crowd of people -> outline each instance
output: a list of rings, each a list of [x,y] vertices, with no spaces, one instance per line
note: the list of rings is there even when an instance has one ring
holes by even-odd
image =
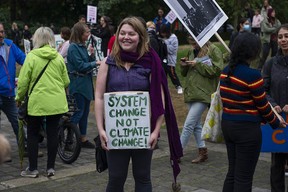
[[[287,91],[279,91],[288,88],[285,82],[288,60],[288,24],[281,25],[274,10],[267,0],[264,0],[262,9],[256,9],[254,14],[249,4],[245,8],[248,17],[240,19],[236,30],[231,36],[229,46],[231,52],[228,65],[224,68],[223,54],[217,46],[208,40],[201,48],[190,34],[186,36],[190,46],[186,57],[177,58],[178,46],[178,37],[172,32],[170,24],[165,18],[163,8],[159,8],[157,17],[147,22],[142,18],[132,16],[124,18],[116,29],[109,16],[101,16],[99,28],[86,23],[86,18],[82,14],[72,28],[63,25],[59,33],[64,40],[56,50],[54,33],[51,27],[39,27],[33,35],[26,24],[23,31],[23,38],[33,42],[33,49],[26,56],[19,47],[21,36],[16,23],[12,24],[11,34],[12,40],[5,38],[4,24],[0,23],[0,57],[1,67],[0,72],[4,77],[0,82],[0,109],[6,114],[18,142],[18,108],[29,91],[27,127],[27,148],[29,163],[26,169],[21,172],[22,177],[38,177],[39,173],[37,164],[39,131],[44,118],[46,122],[47,146],[48,157],[46,170],[48,178],[55,175],[55,162],[57,150],[57,140],[58,124],[62,115],[68,111],[67,94],[74,95],[78,109],[71,117],[71,122],[77,126],[81,135],[81,148],[95,149],[95,145],[88,140],[88,116],[90,112],[91,101],[95,100],[95,117],[102,148],[106,150],[109,172],[109,179],[106,191],[122,191],[126,180],[130,158],[133,165],[133,175],[135,182],[135,192],[152,192],[151,165],[153,150],[157,149],[160,129],[165,120],[170,146],[170,155],[173,166],[177,168],[183,156],[183,150],[194,133],[198,153],[191,163],[201,163],[208,160],[208,150],[203,139],[201,139],[202,125],[201,118],[211,102],[211,95],[219,85],[223,107],[223,112],[221,125],[226,145],[229,167],[223,187],[223,192],[242,191],[252,191],[253,176],[260,153],[262,140],[261,131],[261,122],[267,122],[274,128],[284,128],[288,125],[282,118],[278,118],[272,110],[272,106],[278,113],[288,113]],[[151,130],[148,149],[132,149],[110,150],[107,145],[108,139],[105,127],[104,93],[123,91],[144,91],[149,93],[151,106]],[[288,157],[286,153],[272,153],[271,166],[271,191],[285,191],[285,167]],[[168,86],[168,75],[178,94],[182,94],[189,110],[180,136]],[[4,152],[0,149],[0,163],[6,162],[10,149],[4,137],[0,136],[0,145],[8,148]],[[16,63],[22,65],[18,80],[18,91],[15,95]],[[185,81],[181,83],[176,72],[176,63],[180,64],[180,71]],[[260,57],[258,69],[251,69],[251,63]],[[41,70],[45,71],[39,80],[37,77]],[[271,48],[271,58],[266,62]],[[97,76],[95,83],[92,76]],[[32,93],[30,88],[35,86]]]

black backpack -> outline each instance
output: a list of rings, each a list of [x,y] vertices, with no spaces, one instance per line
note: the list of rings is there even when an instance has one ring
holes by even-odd
[[[165,42],[165,41],[160,38],[156,39],[158,40],[159,48],[158,54],[161,60],[163,66],[167,65],[168,61],[167,58],[168,60],[168,53],[167,46]]]

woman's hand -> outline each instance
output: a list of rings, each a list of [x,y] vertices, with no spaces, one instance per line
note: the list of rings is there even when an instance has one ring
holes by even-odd
[[[154,149],[158,141],[159,132],[157,131],[153,131],[150,136],[150,141],[149,142],[151,150],[152,149]]]
[[[191,65],[193,68],[196,64],[196,60],[191,60],[193,61],[188,61],[184,62],[188,65]]]
[[[93,46],[90,46],[89,49],[90,52],[92,57],[95,56],[95,50]]]
[[[16,101],[16,106],[19,108],[21,106],[22,102],[20,101]]]
[[[101,141],[101,145],[103,149],[108,151],[109,149],[107,146],[108,138],[107,138],[105,130],[104,130],[100,132],[99,133],[100,139]]]
[[[288,113],[288,105],[285,105],[282,109],[283,112]]]
[[[277,113],[281,113],[282,111],[281,107],[278,105],[273,108],[275,109]]]
[[[280,121],[279,127],[282,128],[286,128],[287,124],[283,118],[281,116],[281,119],[279,119]]]
[[[184,57],[180,59],[180,62],[181,66],[187,66],[187,63],[186,62],[188,58],[186,57]]]

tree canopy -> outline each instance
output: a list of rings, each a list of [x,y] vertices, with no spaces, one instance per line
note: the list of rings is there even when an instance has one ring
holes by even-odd
[[[87,5],[97,6],[98,10],[98,18],[103,15],[109,16],[112,20],[114,25],[116,25],[125,17],[131,15],[143,17],[146,21],[151,20],[157,15],[157,9],[162,6],[167,14],[170,10],[163,0],[36,0],[1,0],[0,17],[0,22],[4,23],[5,27],[10,28],[12,22],[16,21],[22,30],[24,24],[29,24],[32,30],[33,31],[41,25],[49,26],[52,24],[58,28],[65,26],[72,27],[74,23],[78,21],[78,15],[86,15]],[[229,21],[228,22],[236,26],[238,19],[245,16],[244,6],[248,1],[253,9],[261,8],[263,0],[215,0],[229,17]],[[288,22],[288,1],[282,1],[270,0],[270,3],[276,11],[276,15],[282,23]]]

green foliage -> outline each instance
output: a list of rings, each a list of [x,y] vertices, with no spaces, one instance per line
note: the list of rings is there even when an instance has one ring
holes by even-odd
[[[9,12],[10,14],[9,9],[6,8],[1,6],[0,11],[0,22],[4,24],[5,28],[8,27],[7,24],[10,23],[10,19],[9,14]]]
[[[143,17],[146,21],[154,19],[157,14],[157,10],[160,6],[164,8],[166,15],[170,10],[163,0],[86,0],[39,0],[35,1],[27,0],[13,0],[8,1],[1,1],[0,14],[0,22],[4,23],[5,28],[10,28],[12,22],[16,20],[21,30],[24,23],[28,24],[33,33],[38,27],[43,25],[48,26],[52,23],[59,29],[63,26],[72,27],[74,23],[78,21],[78,15],[86,15],[87,9],[87,5],[92,5],[97,6],[98,10],[97,9],[98,16],[106,15],[110,17],[115,25],[119,23],[123,18],[132,15]],[[228,23],[236,26],[239,18],[245,16],[244,7],[248,1],[253,9],[261,8],[263,0],[216,0],[219,5],[229,17]],[[270,0],[271,4],[276,11],[276,15],[281,22],[282,23],[288,22],[288,1]],[[179,37],[181,43],[182,37]]]

